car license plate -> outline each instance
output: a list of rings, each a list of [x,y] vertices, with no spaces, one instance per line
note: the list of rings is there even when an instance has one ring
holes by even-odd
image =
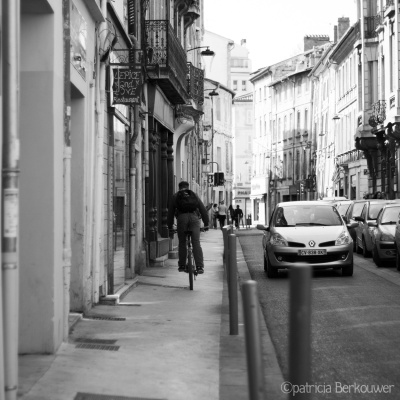
[[[298,251],[298,255],[302,256],[319,255],[326,255],[327,253],[326,249],[316,250],[318,249],[312,249],[310,250],[300,250]]]

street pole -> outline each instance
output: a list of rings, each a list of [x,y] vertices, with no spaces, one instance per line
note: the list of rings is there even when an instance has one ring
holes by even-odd
[[[19,77],[20,71],[19,65],[20,57],[20,1],[6,0],[2,4],[2,83],[3,87],[2,114],[2,130],[3,136],[2,163],[2,268],[0,281],[2,293],[0,315],[0,342],[1,347],[0,354],[0,381],[1,385],[0,398],[8,400],[16,400],[18,387],[18,343],[19,309],[19,255],[20,237],[19,210],[20,194],[19,185],[20,169],[19,109],[20,81]]]
[[[213,143],[214,135],[214,125],[213,106],[213,97],[211,96],[210,95],[211,99],[211,163],[212,165],[211,172],[214,173],[213,167],[214,161],[213,162],[214,156],[214,151],[213,153],[214,145],[214,141]],[[212,185],[211,190],[211,200],[214,205],[215,196],[215,192]]]

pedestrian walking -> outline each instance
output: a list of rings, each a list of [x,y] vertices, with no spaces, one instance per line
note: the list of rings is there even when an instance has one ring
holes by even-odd
[[[230,224],[229,223],[233,224],[234,218],[234,209],[232,205],[232,203],[228,208],[228,222],[226,223]],[[230,222],[229,220],[230,218]]]
[[[222,229],[225,224],[225,222],[227,215],[228,209],[226,205],[225,206],[223,199],[220,203],[219,210],[219,216],[220,228]]]
[[[185,267],[187,255],[186,238],[185,231],[192,231],[191,239],[192,237],[193,254],[198,274],[204,273],[204,263],[203,254],[200,242],[200,224],[199,212],[204,225],[205,232],[209,229],[209,215],[204,205],[196,193],[189,189],[189,183],[185,181],[181,181],[178,186],[180,190],[172,196],[169,203],[167,218],[167,222],[169,230],[169,236],[173,238],[174,232],[172,229],[175,217],[177,221],[177,231],[179,242],[179,249],[178,272],[185,271]]]
[[[219,218],[219,209],[217,204],[215,203],[211,209],[211,213],[212,227],[215,229],[217,229],[217,222]]]
[[[243,224],[243,211],[241,210],[239,205],[237,205],[236,209],[234,211],[235,227],[238,229],[240,229],[240,220],[242,220],[242,226]]]

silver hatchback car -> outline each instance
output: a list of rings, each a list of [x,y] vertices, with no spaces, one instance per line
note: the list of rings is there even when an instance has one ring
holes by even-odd
[[[264,259],[264,268],[268,278],[277,277],[279,269],[288,269],[297,264],[309,264],[315,269],[326,269],[331,268],[342,269],[342,276],[353,276],[353,241],[349,233],[348,228],[339,214],[334,204],[322,201],[296,201],[294,202],[285,202],[277,204],[271,217],[269,226],[257,225],[257,229],[264,231],[263,241]]]

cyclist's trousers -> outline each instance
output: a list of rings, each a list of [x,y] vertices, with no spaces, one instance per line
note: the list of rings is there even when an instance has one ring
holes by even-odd
[[[192,231],[192,240],[193,254],[195,261],[196,267],[204,267],[203,254],[202,249],[200,243],[200,220],[196,213],[184,213],[177,216],[177,231],[179,242],[179,265],[182,266],[186,265],[187,256],[186,243],[186,238],[185,231]]]

